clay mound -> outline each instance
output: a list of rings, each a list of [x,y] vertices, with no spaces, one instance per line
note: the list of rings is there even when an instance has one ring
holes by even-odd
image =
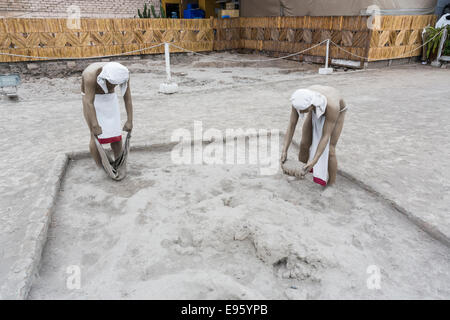
[[[286,160],[281,166],[282,169],[285,174],[299,178],[304,178],[304,176],[302,176],[303,170],[303,168],[305,164],[299,161],[293,160]]]

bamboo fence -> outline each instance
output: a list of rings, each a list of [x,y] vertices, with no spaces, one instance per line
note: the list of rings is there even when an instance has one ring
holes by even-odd
[[[430,26],[434,26],[437,18],[433,15],[427,15],[423,16],[383,16],[380,25],[380,29],[372,31],[368,55],[368,59],[373,60],[383,60],[392,59],[392,57],[411,57],[420,56],[422,52],[421,48],[415,49],[422,45],[422,32],[425,27]]]
[[[273,52],[278,54],[298,52],[309,48],[328,38],[349,52],[331,46],[330,57],[335,58],[360,61],[371,60],[384,60],[402,57],[412,57],[421,55],[421,49],[413,50],[422,44],[421,32],[425,26],[435,24],[436,15],[426,16],[388,16],[380,17],[380,29],[370,30],[367,25],[368,17],[359,16],[349,17],[273,17],[214,19],[81,19],[80,29],[68,28],[66,19],[35,19],[31,18],[9,19],[0,19],[0,52],[29,56],[48,57],[53,59],[64,58],[82,58],[114,55],[146,48],[164,42],[171,42],[186,49],[198,52],[237,49],[248,49]],[[326,48],[325,43],[305,53],[305,55],[325,57]],[[0,62],[30,61],[39,59],[0,55]],[[154,48],[132,53],[130,55],[163,53],[164,47]],[[171,51],[177,52],[183,51],[172,46]]]
[[[434,25],[437,17],[433,15],[423,16],[381,16],[379,21],[369,21],[374,23],[378,22],[377,28],[372,29],[368,28],[368,17],[357,16],[323,17],[276,17],[240,18],[221,20],[215,20],[215,31],[214,50],[223,50],[240,48],[275,52],[280,54],[300,52],[317,44],[328,38],[345,50],[341,50],[334,45],[329,48],[331,58],[361,61],[371,61],[420,56],[422,42],[421,33],[426,26]],[[305,52],[304,56],[314,56],[325,57],[326,51],[326,44]]]
[[[370,31],[367,27],[367,17],[358,16],[352,17],[286,17],[264,18],[241,18],[240,22],[242,47],[248,49],[286,53],[293,53],[302,51],[311,47],[327,39],[330,39],[350,52],[359,56],[366,56],[367,45],[370,35]],[[350,54],[340,51],[335,47],[330,47],[330,51],[331,57],[344,59],[355,60]],[[304,55],[325,57],[326,53],[326,43],[305,53]]]
[[[66,58],[70,57],[79,58],[114,55],[146,48],[165,42],[171,42],[181,47],[195,51],[212,51],[214,37],[210,19],[81,19],[80,29],[72,29],[68,28],[66,19],[28,19],[0,19],[0,52],[22,55],[57,58]],[[40,60],[34,59],[0,55],[0,62]],[[164,46],[133,53],[130,55],[149,54],[155,54],[164,52]],[[171,47],[172,51],[181,51]]]

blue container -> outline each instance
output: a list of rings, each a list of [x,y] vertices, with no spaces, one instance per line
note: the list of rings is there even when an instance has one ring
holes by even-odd
[[[187,19],[200,19],[205,18],[205,13],[203,10],[199,9],[187,9],[185,10],[184,11],[184,18]],[[189,5],[188,6],[189,8]]]
[[[197,9],[199,8],[198,4],[194,3],[190,3],[188,4],[187,5],[187,10]]]

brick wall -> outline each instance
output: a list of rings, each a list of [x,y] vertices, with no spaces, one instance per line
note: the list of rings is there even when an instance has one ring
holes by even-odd
[[[81,11],[81,17],[109,18],[114,17],[121,18],[125,18],[137,16],[137,9],[143,9],[145,3],[150,4],[154,4],[158,14],[159,11],[159,0],[0,0],[0,18],[5,17],[43,18],[44,17],[67,17],[67,8],[72,5],[78,6]]]

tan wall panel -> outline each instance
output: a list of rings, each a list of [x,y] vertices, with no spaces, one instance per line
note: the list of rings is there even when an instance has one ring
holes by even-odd
[[[402,10],[410,9],[414,10],[419,9],[435,8],[438,0],[241,0],[241,17],[248,17],[280,16],[281,11],[284,16],[349,16],[360,15],[362,10],[366,9],[372,5],[376,5],[381,9],[383,14],[389,14],[384,10],[400,10],[396,14],[402,14]],[[403,14],[412,14],[406,12]],[[428,14],[431,12],[424,12],[424,13]]]

